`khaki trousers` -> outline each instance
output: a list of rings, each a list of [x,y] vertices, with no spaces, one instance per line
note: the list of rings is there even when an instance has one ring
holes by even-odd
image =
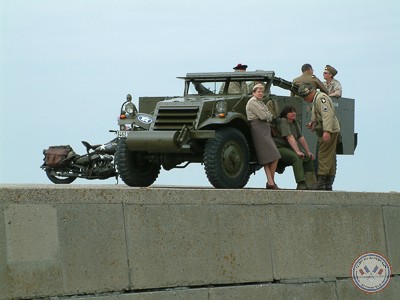
[[[334,133],[331,133],[330,137],[330,141],[326,143],[323,141],[322,137],[318,137],[318,144],[319,148],[318,153],[318,170],[317,174],[324,176],[334,176],[336,173],[336,149],[339,135],[339,131]]]

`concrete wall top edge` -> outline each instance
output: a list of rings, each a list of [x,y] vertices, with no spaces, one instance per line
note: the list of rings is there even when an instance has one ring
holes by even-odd
[[[164,204],[189,205],[209,204],[226,205],[272,205],[276,204],[283,205],[355,205],[378,206],[400,206],[400,193],[345,192],[341,191],[328,192],[320,191],[301,191],[291,190],[269,191],[262,189],[246,188],[239,190],[218,189],[203,187],[165,187],[157,186],[146,188],[133,188],[123,185],[46,185],[32,184],[28,185],[0,184],[0,203],[101,203],[149,204],[160,205]]]

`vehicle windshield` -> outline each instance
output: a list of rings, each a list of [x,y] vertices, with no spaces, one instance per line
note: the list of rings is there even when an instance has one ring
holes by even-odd
[[[252,88],[256,83],[263,83],[269,90],[271,81],[274,77],[274,72],[270,71],[255,71],[251,72],[224,72],[202,73],[189,73],[184,77],[177,77],[185,80],[185,90],[184,95],[219,95],[223,94],[230,95],[236,95],[251,94]],[[288,81],[287,84],[292,85]]]
[[[225,82],[190,82],[188,92],[189,95],[220,95],[225,93],[228,94],[250,94],[254,84],[259,83],[254,81],[250,82],[242,81],[232,81],[229,83],[229,87],[225,92]]]
[[[192,94],[205,95],[209,94],[210,95],[215,94],[213,95],[219,94],[223,85],[223,82],[201,82],[203,83],[195,82],[197,83],[191,82],[190,81],[188,94]]]

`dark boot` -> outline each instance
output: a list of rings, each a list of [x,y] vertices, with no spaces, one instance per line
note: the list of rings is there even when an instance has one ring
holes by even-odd
[[[307,187],[306,181],[301,181],[297,183],[297,190],[308,190],[308,185]]]
[[[336,176],[325,176],[327,177],[326,182],[325,189],[329,191],[332,191],[333,188],[332,187],[335,177]]]
[[[308,189],[312,190],[316,190],[317,188],[317,182],[316,177],[314,172],[305,172],[305,178]]]
[[[318,175],[317,178],[317,185],[316,189],[319,190],[326,190],[326,186],[327,176],[323,175]]]

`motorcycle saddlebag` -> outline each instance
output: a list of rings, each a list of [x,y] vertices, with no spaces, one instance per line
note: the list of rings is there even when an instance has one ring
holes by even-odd
[[[59,146],[50,146],[49,149],[48,149],[44,151],[45,155],[45,162],[46,166],[53,167],[57,167],[63,159],[67,158],[68,154],[72,151],[72,148],[68,145],[63,145]]]

